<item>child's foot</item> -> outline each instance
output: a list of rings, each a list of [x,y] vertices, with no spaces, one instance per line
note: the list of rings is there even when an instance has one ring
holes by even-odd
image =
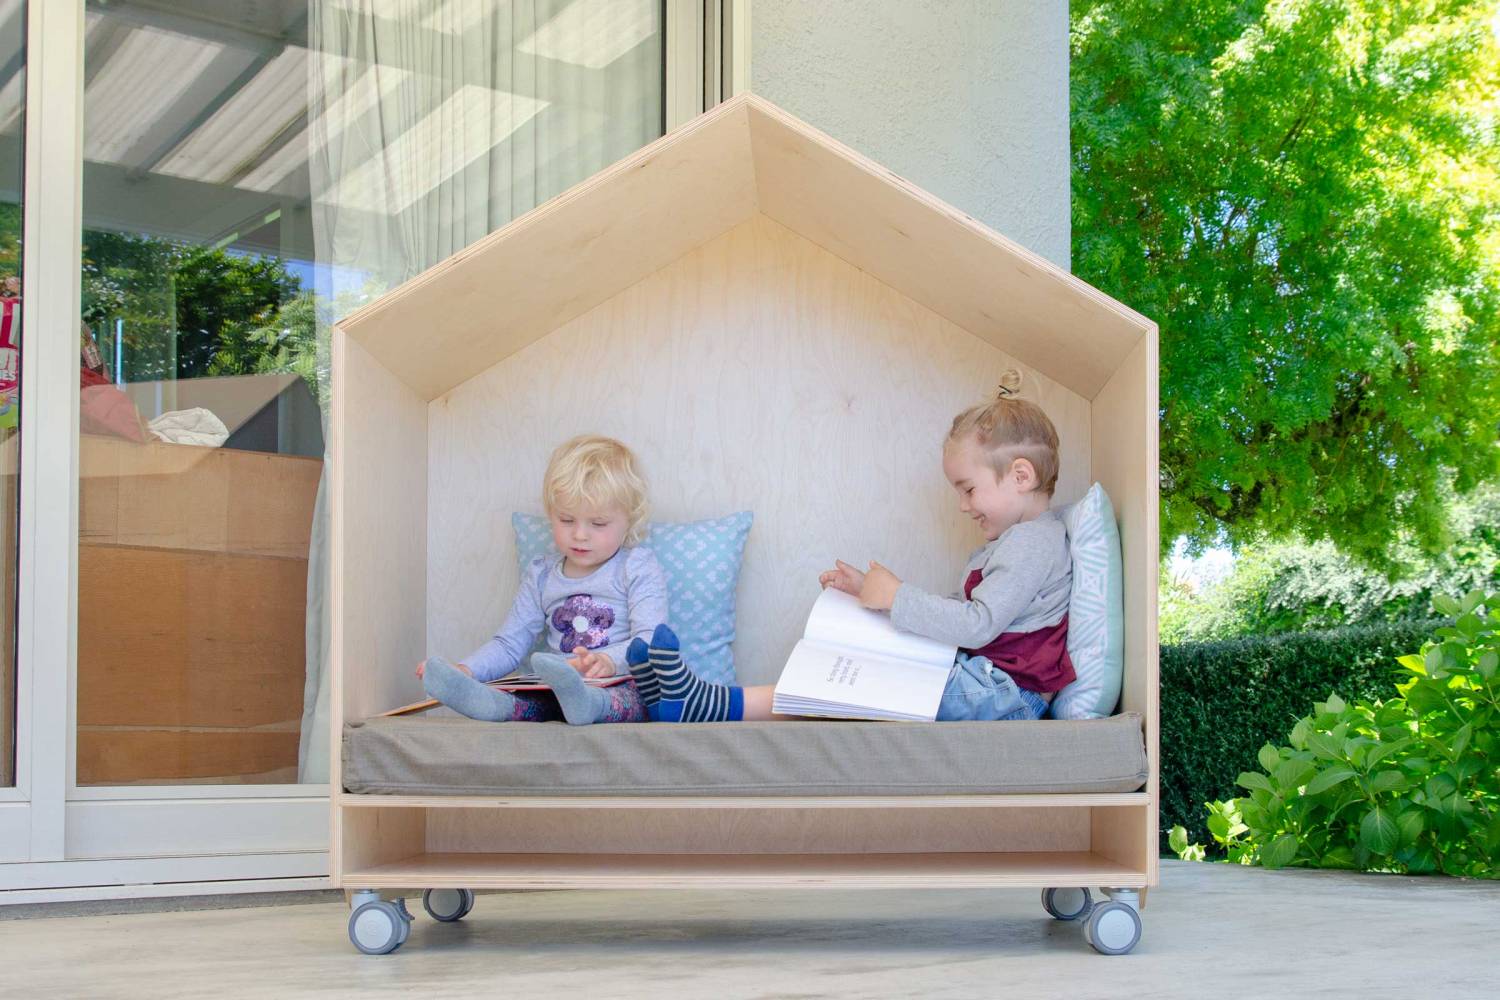
[[[648,644],[642,639],[636,636],[627,647],[625,657],[638,693],[644,705],[649,709],[656,705],[660,697],[660,686],[655,672],[650,665],[650,654]]]
[[[460,670],[442,658],[432,657],[427,659],[423,679],[424,689],[428,695],[463,715],[476,720],[497,722],[514,720],[517,713],[517,700],[509,693],[491,688]]]
[[[551,689],[561,707],[565,719],[572,725],[585,725],[605,721],[613,702],[608,689],[589,686],[563,655],[538,653],[531,658],[531,667]]]
[[[743,688],[709,683],[695,676],[682,659],[676,634],[664,623],[655,630],[649,648],[649,663],[660,685],[660,698],[651,710],[652,720],[679,722],[736,721],[743,719]]]

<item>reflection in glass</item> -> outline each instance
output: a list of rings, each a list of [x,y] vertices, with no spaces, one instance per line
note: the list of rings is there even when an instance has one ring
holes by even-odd
[[[249,4],[188,0],[172,5],[88,3],[85,48],[78,603],[77,780],[80,785],[326,781],[326,513],[320,494],[328,385],[327,324],[362,300],[422,270],[661,134],[663,58],[661,0],[435,0],[429,5],[350,0]]]
[[[20,0],[0,0],[0,786],[14,785],[16,745],[16,609],[19,464],[22,203],[23,197],[26,4]]]

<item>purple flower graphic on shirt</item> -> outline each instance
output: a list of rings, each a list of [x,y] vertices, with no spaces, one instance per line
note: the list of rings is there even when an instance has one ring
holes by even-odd
[[[559,648],[564,652],[571,653],[579,648],[596,649],[607,644],[608,632],[615,619],[614,611],[610,607],[596,602],[586,594],[576,594],[568,597],[551,615],[551,623],[560,634]]]

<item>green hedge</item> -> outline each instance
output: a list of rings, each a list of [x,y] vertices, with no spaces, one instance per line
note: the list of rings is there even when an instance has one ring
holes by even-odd
[[[1168,854],[1166,835],[1175,823],[1186,827],[1189,842],[1212,843],[1206,831],[1204,802],[1238,796],[1235,779],[1240,772],[1257,768],[1256,753],[1267,741],[1281,746],[1295,722],[1332,691],[1347,701],[1390,697],[1399,678],[1395,657],[1417,651],[1440,621],[1409,621],[1161,648],[1161,850]]]

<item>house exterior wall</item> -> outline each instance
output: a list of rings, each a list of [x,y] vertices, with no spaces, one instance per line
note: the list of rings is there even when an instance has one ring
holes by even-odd
[[[751,0],[750,89],[1064,268],[1069,265],[1068,8],[1064,0]]]

